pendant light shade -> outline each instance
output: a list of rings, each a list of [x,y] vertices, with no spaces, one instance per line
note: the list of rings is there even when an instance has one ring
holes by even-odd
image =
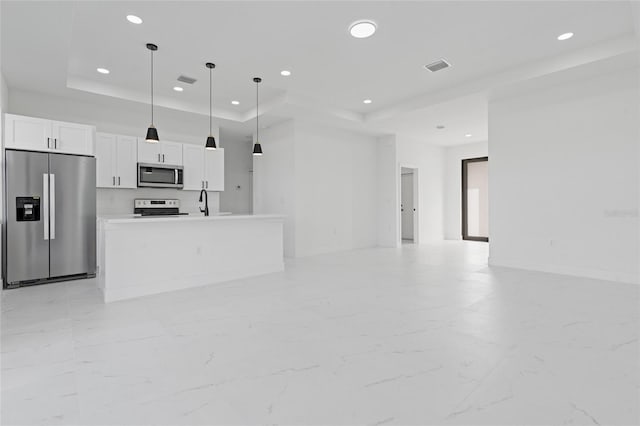
[[[210,79],[210,91],[209,95],[210,100],[209,105],[209,135],[206,140],[205,149],[210,150],[214,150],[217,148],[215,139],[212,133],[212,71],[215,67],[215,64],[209,62],[205,65],[209,69]]]
[[[151,51],[151,123],[147,131],[145,140],[146,142],[155,143],[159,142],[159,138],[157,130],[154,125],[153,122],[154,105],[153,104],[153,53],[159,48],[154,44],[149,43],[145,46]]]
[[[258,86],[262,79],[258,77],[253,78],[253,80],[256,84],[256,138],[253,149],[253,156],[262,156],[263,154],[259,138],[259,105],[258,90]]]

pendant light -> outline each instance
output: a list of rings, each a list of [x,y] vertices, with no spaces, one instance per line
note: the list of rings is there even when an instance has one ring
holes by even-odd
[[[259,139],[259,114],[258,107],[259,109],[258,94],[258,86],[262,79],[258,77],[253,78],[253,80],[256,84],[256,140],[253,149],[253,156],[262,156],[263,154],[261,146]]]
[[[149,43],[145,46],[149,49],[151,53],[151,123],[149,128],[148,128],[145,140],[150,143],[155,143],[159,142],[159,139],[157,130],[154,126],[153,121],[153,114],[154,110],[153,105],[153,52],[158,50],[158,46],[154,44]]]
[[[207,61],[206,66],[209,70],[210,78],[209,108],[209,113],[210,111],[209,118],[209,135],[206,140],[205,149],[210,150],[214,150],[217,148],[215,139],[212,133],[212,69],[215,68],[215,64],[208,62]]]

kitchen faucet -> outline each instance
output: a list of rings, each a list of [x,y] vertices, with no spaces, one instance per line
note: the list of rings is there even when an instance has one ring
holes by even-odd
[[[209,216],[208,199],[208,195],[204,188],[202,189],[200,193],[199,202],[202,202],[203,200],[203,192],[204,194],[205,206],[204,211],[201,207],[199,211],[204,213],[204,216]]]

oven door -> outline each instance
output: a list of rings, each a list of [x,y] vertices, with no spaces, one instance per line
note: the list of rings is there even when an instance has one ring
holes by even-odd
[[[140,187],[176,188],[180,189],[183,188],[183,168],[180,166],[174,166],[166,167],[153,164],[138,163],[138,179],[137,186]]]

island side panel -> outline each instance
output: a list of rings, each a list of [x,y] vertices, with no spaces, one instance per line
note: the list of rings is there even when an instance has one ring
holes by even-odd
[[[281,219],[253,219],[229,221],[181,221],[177,219],[173,222],[161,222],[105,223],[103,229],[103,284],[104,301],[108,302],[238,279],[280,271],[284,270],[283,253],[283,223]]]

